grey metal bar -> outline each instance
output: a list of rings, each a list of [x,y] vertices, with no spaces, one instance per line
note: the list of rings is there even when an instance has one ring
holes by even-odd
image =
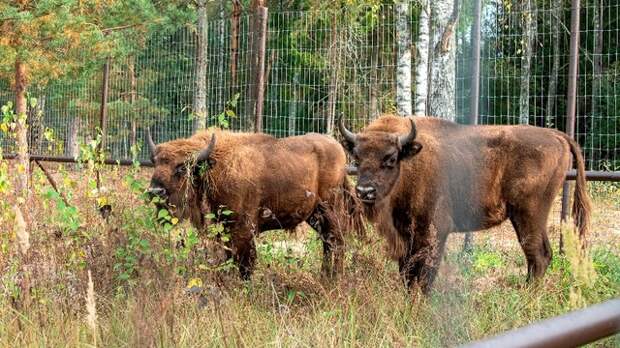
[[[620,172],[592,171],[585,171],[587,181],[611,181],[620,182]],[[71,157],[55,156],[51,156],[31,155],[29,160],[36,161],[67,163],[79,163],[77,159]],[[113,159],[105,159],[103,164],[109,165],[132,166],[134,162],[130,159],[121,159],[117,160]],[[349,165],[346,168],[348,175],[355,176],[357,175],[357,168],[353,166]],[[566,180],[575,180],[576,176],[576,170],[571,170],[567,172]],[[141,167],[154,167],[154,164],[150,161],[137,161]],[[2,159],[14,159],[18,156],[13,153],[9,154],[4,154]]]
[[[616,182],[620,181],[620,172],[592,171],[586,171],[586,180],[591,181],[612,181]],[[572,169],[567,172],[566,180],[575,180],[576,176],[576,170]]]
[[[566,122],[566,133],[572,138],[574,138],[575,128],[575,122],[577,90],[577,80],[579,57],[579,39],[580,17],[580,0],[572,0],[571,7],[571,27],[570,50],[570,56],[568,78],[567,107]],[[568,182],[564,182],[563,187],[562,199],[561,220],[565,221],[568,216],[568,209],[570,201],[569,194],[570,189]],[[572,159],[571,164],[572,167]]]
[[[596,341],[620,332],[620,299],[615,299],[600,304],[535,323],[528,326],[506,332],[495,337],[471,343],[464,346],[466,348],[491,348],[500,347],[504,348],[523,347],[535,348],[540,347],[550,348],[569,347],[575,347]]]
[[[30,158],[31,161],[57,162],[60,163],[77,163],[79,162],[76,158],[59,156],[51,156],[31,155]],[[129,159],[122,159],[118,160],[110,159],[105,159],[103,164],[110,165],[131,166],[133,165],[133,161]],[[154,167],[153,163],[149,161],[138,161],[139,165],[143,167]],[[14,159],[18,156],[15,154],[4,154],[3,157],[5,159]]]
[[[620,181],[620,172],[593,171],[585,171],[586,180],[591,181],[616,181],[616,182]],[[575,169],[567,171],[566,176],[566,180],[575,180],[577,174]],[[357,175],[357,168],[349,164],[346,168],[348,175],[355,176]]]

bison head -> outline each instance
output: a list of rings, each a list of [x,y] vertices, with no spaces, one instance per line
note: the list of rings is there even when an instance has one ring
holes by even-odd
[[[153,142],[150,132],[147,129],[147,139],[152,161],[155,167],[149,187],[147,191],[151,199],[157,197],[158,208],[166,208],[179,218],[198,218],[199,214],[194,214],[199,203],[196,198],[200,198],[198,193],[201,182],[200,178],[206,169],[211,167],[216,163],[210,157],[215,145],[216,139],[215,134],[212,135],[209,145],[204,149],[204,142],[187,139],[176,140],[158,145]]]
[[[353,158],[357,167],[358,177],[356,188],[357,195],[365,204],[370,205],[380,201],[389,195],[399,177],[401,161],[415,155],[422,149],[422,145],[415,141],[416,135],[415,123],[411,119],[411,131],[407,134],[401,135],[380,131],[368,131],[358,134],[354,134],[345,127],[342,118],[338,123],[340,133],[344,137],[343,145]]]

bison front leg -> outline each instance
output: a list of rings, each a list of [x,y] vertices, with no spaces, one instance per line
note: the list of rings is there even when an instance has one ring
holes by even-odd
[[[231,239],[233,258],[239,268],[240,275],[243,280],[249,280],[253,272],[256,260],[256,248],[254,240],[254,226],[247,222],[235,224],[231,232]]]
[[[425,252],[428,256],[420,271],[419,282],[421,288],[424,293],[429,293],[438,272],[445,248],[448,235],[447,233],[443,233],[434,238],[435,243],[429,247],[427,252]]]
[[[407,286],[411,289],[419,287],[425,295],[429,293],[439,268],[445,247],[448,233],[440,231],[435,235],[431,234],[430,224],[417,224],[414,234],[408,244],[408,250],[406,255],[399,260],[399,268]]]

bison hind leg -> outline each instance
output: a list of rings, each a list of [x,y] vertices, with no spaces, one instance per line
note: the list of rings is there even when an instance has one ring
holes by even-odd
[[[527,281],[530,282],[536,279],[542,278],[552,259],[552,251],[547,234],[547,222],[548,212],[546,211],[531,213],[521,211],[515,212],[510,213],[510,219],[517,234],[518,239],[526,258],[528,267]]]

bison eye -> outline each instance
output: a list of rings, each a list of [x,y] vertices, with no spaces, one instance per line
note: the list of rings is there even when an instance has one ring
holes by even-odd
[[[186,172],[186,165],[184,164],[180,164],[176,166],[175,171],[175,176],[179,177],[183,176]]]
[[[391,154],[393,155],[389,155],[384,158],[382,166],[386,168],[393,168],[395,165],[397,161],[397,154]]]

